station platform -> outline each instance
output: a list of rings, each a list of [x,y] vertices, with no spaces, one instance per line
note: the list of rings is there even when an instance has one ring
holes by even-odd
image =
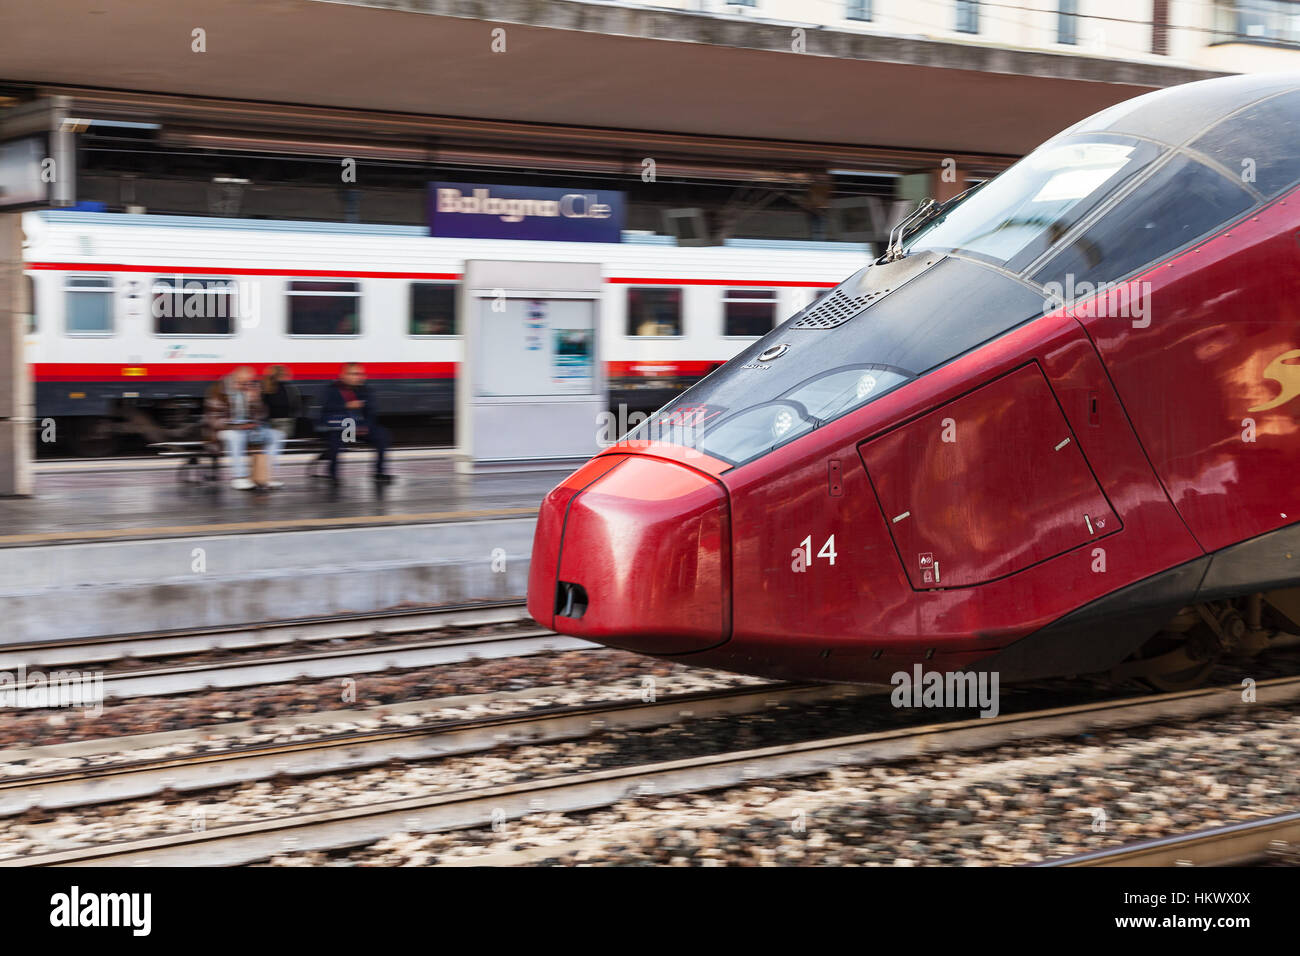
[[[219,483],[187,484],[178,480],[177,461],[51,462],[38,465],[35,497],[0,500],[0,645],[249,625],[258,623],[484,601],[523,601],[539,501],[568,471],[546,470],[467,475],[457,473],[450,453],[397,451],[387,465],[397,482],[380,486],[372,480],[373,457],[364,450],[344,461],[338,486],[311,476],[315,455],[285,455],[276,473],[286,486],[264,496],[231,489],[227,470]]]
[[[35,497],[0,499],[0,548],[41,544],[340,527],[358,527],[434,521],[479,520],[535,514],[541,498],[565,476],[566,469],[465,475],[456,473],[450,451],[391,452],[387,468],[399,480],[382,486],[372,481],[373,455],[365,450],[343,458],[338,486],[311,476],[315,453],[283,455],[276,475],[286,486],[264,496],[230,488],[228,468],[223,466],[219,481],[189,484],[178,480],[179,462],[173,459],[132,459],[117,461],[46,462],[37,465]]]

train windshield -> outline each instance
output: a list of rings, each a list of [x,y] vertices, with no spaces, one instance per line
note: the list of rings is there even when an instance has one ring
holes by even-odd
[[[772,400],[733,412],[723,410],[714,414],[709,406],[679,406],[667,414],[654,416],[627,436],[628,440],[658,440],[697,449],[708,455],[738,464],[771,450],[890,391],[914,377],[900,369],[877,365],[856,365],[837,368],[804,381]]]
[[[904,241],[905,250],[962,251],[1018,272],[1043,254],[1100,201],[1147,166],[1161,153],[1160,147],[1144,141],[1107,134],[1092,134],[1051,140],[993,180],[944,211]]]

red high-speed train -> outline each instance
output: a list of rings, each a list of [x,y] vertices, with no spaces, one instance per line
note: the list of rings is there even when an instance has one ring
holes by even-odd
[[[995,179],[942,205],[926,203],[901,227],[882,257],[782,324],[562,482],[540,508],[527,605],[539,623],[604,644],[691,663],[774,677],[883,682],[902,669],[990,671],[1008,680],[1102,672],[1170,687],[1194,685],[1224,653],[1256,652],[1300,624],[1300,192],[1300,76],[1258,75],[1200,81],[1126,101],[1070,127]]]

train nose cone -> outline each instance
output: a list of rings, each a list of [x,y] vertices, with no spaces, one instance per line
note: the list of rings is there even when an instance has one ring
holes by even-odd
[[[721,482],[687,466],[652,457],[607,455],[592,460],[547,496],[539,516],[529,580],[528,607],[534,619],[558,631],[646,654],[670,654],[701,650],[724,642],[730,635],[730,528],[726,494]]]

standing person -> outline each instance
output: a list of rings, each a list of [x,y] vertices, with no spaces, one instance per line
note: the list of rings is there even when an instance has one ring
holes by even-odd
[[[292,382],[292,373],[282,365],[274,365],[267,368],[262,381],[262,397],[266,407],[269,425],[280,433],[283,439],[289,440],[294,437],[302,406],[302,400],[300,392]]]
[[[204,403],[204,433],[208,443],[222,442],[230,459],[233,477],[232,487],[238,490],[250,490],[256,486],[249,476],[249,466],[245,453],[251,449],[269,455],[269,474],[273,475],[282,442],[280,433],[264,424],[265,408],[261,399],[261,388],[251,369],[246,366],[240,366],[212,385],[206,393]],[[266,487],[279,488],[284,483],[269,477]]]
[[[375,481],[382,484],[394,479],[384,471],[385,457],[389,442],[388,432],[378,421],[378,408],[372,392],[365,380],[364,368],[358,362],[343,365],[338,379],[327,388],[322,414],[329,441],[328,455],[330,480],[337,483],[339,454],[345,441],[366,441],[376,449]]]

